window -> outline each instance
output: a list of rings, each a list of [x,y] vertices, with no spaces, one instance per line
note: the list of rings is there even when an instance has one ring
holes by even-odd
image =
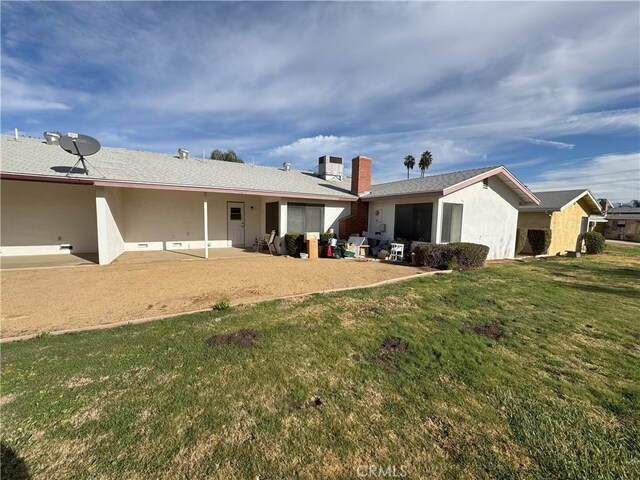
[[[422,203],[420,204],[399,204],[395,206],[395,217],[394,234],[396,239],[403,239],[413,241],[420,241],[431,242],[431,237],[432,215],[433,203]]]
[[[291,233],[296,232],[300,233],[309,232],[324,232],[323,223],[324,205],[295,203],[287,203],[287,232]]]
[[[242,220],[242,209],[239,207],[230,207],[229,212],[229,219],[232,220]]]
[[[265,204],[265,226],[266,232],[264,233],[269,233],[275,229],[277,235],[279,231],[279,202],[270,202]]]
[[[462,222],[463,204],[458,204],[444,203],[443,206],[442,231],[441,240],[442,243],[457,242],[461,241],[461,230]]]

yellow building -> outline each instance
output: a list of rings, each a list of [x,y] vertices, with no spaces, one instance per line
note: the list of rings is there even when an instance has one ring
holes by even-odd
[[[563,191],[533,192],[540,201],[539,205],[519,207],[518,226],[530,229],[550,228],[552,232],[552,239],[548,251],[549,255],[563,254],[569,251],[582,251],[582,245],[581,234],[591,230],[596,222],[603,221],[602,212],[598,203],[589,190],[565,190]],[[532,253],[528,241],[522,253]]]

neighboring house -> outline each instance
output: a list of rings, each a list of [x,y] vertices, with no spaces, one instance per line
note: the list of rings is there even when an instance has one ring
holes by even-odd
[[[606,218],[607,222],[604,233],[605,237],[611,239],[640,242],[640,207],[620,207],[608,209]]]
[[[342,237],[368,230],[388,239],[419,240],[434,242],[467,241],[487,244],[490,248],[489,258],[513,258],[518,204],[537,204],[537,198],[503,167],[492,167],[373,185],[371,179],[372,161],[365,157],[354,157],[351,179],[344,177],[342,158],[321,156],[315,173],[294,170],[287,164],[280,168],[207,160],[127,149],[105,147],[89,158],[89,175],[80,168],[68,173],[76,158],[60,148],[37,139],[1,136],[1,237],[0,256],[98,252],[99,264],[108,264],[125,251],[172,250],[251,246],[256,239],[275,229],[281,237],[287,232],[326,231],[332,228]]]
[[[516,228],[519,204],[536,205],[539,200],[503,166],[481,168],[373,185],[369,194],[362,195],[352,210],[365,216],[368,231],[385,240],[420,241],[436,243],[469,242],[484,244],[490,247],[488,259],[510,258],[514,256]],[[340,222],[345,223],[349,221],[348,217]]]
[[[550,228],[552,232],[552,237],[548,252],[549,255],[563,254],[568,251],[582,251],[582,234],[593,229],[595,224],[604,221],[599,203],[588,190],[564,190],[562,191],[534,192],[540,201],[539,205],[524,205],[519,207],[518,226],[531,229],[540,228]],[[530,247],[527,242],[523,253],[531,253]]]

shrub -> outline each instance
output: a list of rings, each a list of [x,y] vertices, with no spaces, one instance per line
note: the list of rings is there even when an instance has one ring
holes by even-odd
[[[598,232],[591,231],[593,232],[587,232],[583,234],[583,238],[586,248],[586,253],[591,254],[597,254],[601,253],[604,249],[605,245],[605,239],[603,235]]]
[[[320,246],[324,246],[328,245],[330,240],[335,237],[335,234],[325,233],[321,233],[323,234],[320,234],[319,244]]]
[[[303,234],[299,233],[287,233],[284,237],[285,247],[288,255],[296,257],[299,256],[300,252],[304,250],[304,238]]]
[[[516,238],[515,255],[519,255],[525,247],[527,239],[528,229],[523,227],[517,227]]]
[[[453,257],[459,267],[466,268],[475,268],[482,267],[488,255],[490,249],[488,246],[479,244],[464,242],[457,243],[450,243],[449,246],[453,251]]]
[[[489,250],[488,246],[471,243],[459,242],[458,243],[442,244],[431,244],[425,243],[417,245],[414,250],[414,257],[417,265],[434,268],[447,269],[452,269],[457,267],[464,268],[470,268],[481,267],[484,263],[488,254]]]
[[[453,261],[453,253],[447,244],[439,244],[421,243],[414,247],[414,257],[416,265],[434,268],[446,268],[447,263]]]
[[[226,299],[225,299],[218,301],[212,308],[212,310],[217,311],[223,311],[227,310],[231,307],[230,302]]]
[[[545,228],[540,229],[529,229],[527,233],[527,237],[533,253],[535,255],[547,254],[549,246],[551,242],[552,234],[551,229]]]

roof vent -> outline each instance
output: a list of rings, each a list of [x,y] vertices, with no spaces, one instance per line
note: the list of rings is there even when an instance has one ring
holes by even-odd
[[[59,145],[59,141],[61,136],[59,133],[47,131],[43,134],[47,145]]]
[[[336,181],[343,181],[343,159],[340,157],[326,155],[319,157],[318,172],[319,176],[325,180]]]
[[[181,160],[185,160],[189,158],[189,152],[187,149],[183,148],[179,148],[178,151],[178,156]]]
[[[286,173],[287,172],[291,170],[291,164],[287,162],[283,163],[283,169]]]

